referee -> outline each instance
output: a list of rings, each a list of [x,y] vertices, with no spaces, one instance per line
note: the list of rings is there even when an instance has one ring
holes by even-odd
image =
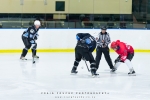
[[[96,38],[97,42],[96,55],[96,66],[98,70],[101,58],[103,52],[105,59],[107,62],[110,68],[110,69],[114,70],[114,65],[113,67],[112,61],[109,54],[109,49],[108,45],[111,41],[110,38],[109,33],[106,32],[107,29],[106,26],[104,26],[101,28],[101,32],[99,34],[99,38]]]

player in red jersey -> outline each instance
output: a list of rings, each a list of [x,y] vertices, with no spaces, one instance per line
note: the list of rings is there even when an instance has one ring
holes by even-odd
[[[115,72],[121,63],[122,62],[126,64],[129,68],[130,72],[129,71],[128,75],[135,75],[135,72],[131,63],[131,61],[134,55],[134,50],[132,46],[127,44],[123,42],[120,42],[120,40],[118,40],[111,43],[111,47],[118,55],[119,53],[119,55],[115,61],[115,67],[114,65],[115,69],[111,71],[114,72]]]

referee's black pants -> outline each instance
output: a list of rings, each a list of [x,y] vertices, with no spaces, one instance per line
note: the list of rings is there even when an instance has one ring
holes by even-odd
[[[106,61],[107,61],[108,64],[110,68],[111,69],[115,68],[114,67],[112,63],[112,61],[109,54],[109,50],[108,46],[104,48],[98,46],[96,49],[96,67],[98,70],[100,62],[102,54],[103,53]]]

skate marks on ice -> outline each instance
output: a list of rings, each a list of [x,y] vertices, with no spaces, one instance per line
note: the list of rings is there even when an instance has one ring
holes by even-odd
[[[128,71],[128,69],[123,63],[116,72],[116,74],[111,74],[108,65],[104,63],[102,63],[97,72],[98,73],[100,78],[92,78],[91,72],[90,74],[87,69],[85,63],[82,60],[77,70],[79,72],[75,75],[70,75],[73,64],[74,58],[74,54],[68,54],[70,53],[64,54],[59,54],[55,53],[57,54],[41,54],[39,61],[40,62],[34,65],[33,66],[32,61],[32,57],[26,57],[31,59],[30,61],[23,62],[19,61],[18,62],[19,56],[19,55],[10,56],[5,56],[1,55],[0,80],[0,99],[3,100],[34,100],[32,99],[39,100],[54,100],[54,98],[50,95],[40,95],[41,92],[61,91],[63,92],[67,91],[67,90],[72,92],[73,91],[97,91],[104,92],[106,91],[110,93],[107,97],[103,95],[96,96],[96,99],[87,99],[90,100],[119,100],[117,99],[124,100],[149,100],[150,96],[150,81],[149,79],[150,75],[149,58],[148,60],[149,55],[140,55],[141,57],[133,60],[133,65],[135,66],[135,70],[137,74],[137,76],[128,76],[129,69]],[[54,55],[57,58],[59,59],[54,59]],[[138,58],[138,55],[134,56]],[[71,99],[65,99],[68,100],[73,100]],[[82,99],[80,100],[84,100],[86,99]],[[145,60],[141,60],[144,59],[145,57]],[[115,55],[114,58],[116,57]],[[89,67],[89,62],[88,65]]]

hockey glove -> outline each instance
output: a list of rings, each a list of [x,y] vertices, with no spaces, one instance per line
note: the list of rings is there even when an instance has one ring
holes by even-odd
[[[114,62],[117,63],[118,62],[122,62],[119,56]]]
[[[37,36],[36,37],[35,35],[34,40],[37,40]]]
[[[35,41],[33,40],[30,41],[31,44],[35,44]]]

